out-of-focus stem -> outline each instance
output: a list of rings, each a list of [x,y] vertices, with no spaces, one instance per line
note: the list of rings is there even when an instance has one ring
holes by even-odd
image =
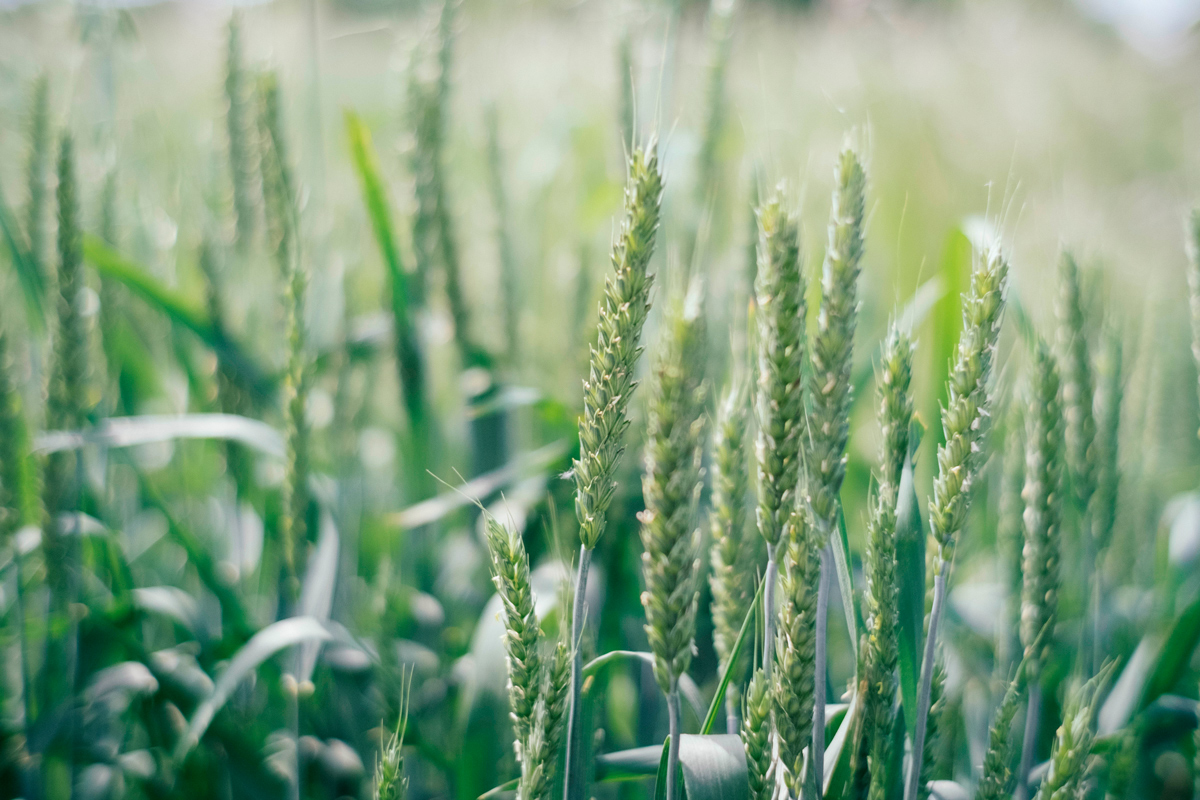
[[[938,625],[945,599],[947,563],[942,561],[934,578],[934,596],[924,650],[917,703],[916,728],[913,743],[908,781],[905,794],[905,800],[916,800],[919,791],[924,749],[930,704]]]
[[[582,684],[582,661],[581,644],[586,611],[586,585],[592,550],[581,544],[572,609],[572,638],[570,644],[573,651],[571,674],[566,749],[564,764],[564,800],[582,800],[585,784],[583,772],[586,766],[579,762],[581,756],[583,732],[580,728],[580,711]]]

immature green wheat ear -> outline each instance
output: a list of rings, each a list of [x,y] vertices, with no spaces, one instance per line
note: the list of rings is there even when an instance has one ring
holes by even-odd
[[[1062,509],[1061,504],[1064,441],[1062,411],[1062,395],[1058,369],[1048,345],[1040,339],[1035,346],[1031,368],[1026,429],[1025,481],[1022,496],[1025,502],[1023,521],[1024,536],[1021,641],[1026,650],[1030,680],[1035,682],[1040,674],[1044,655],[1033,650],[1039,646],[1047,650],[1053,640],[1052,629],[1057,616]],[[1044,628],[1052,632],[1044,641],[1038,636]]]
[[[710,520],[712,542],[710,554],[711,571],[709,582],[712,594],[713,642],[718,656],[720,673],[733,668],[732,678],[726,693],[728,732],[738,731],[739,688],[745,678],[745,658],[730,667],[730,660],[742,623],[750,607],[755,591],[755,569],[758,552],[756,537],[748,529],[748,512],[747,503],[750,487],[746,442],[749,410],[744,383],[736,380],[726,391],[720,406],[714,434],[712,473],[712,505]]]
[[[30,109],[29,155],[27,164],[28,202],[26,213],[26,236],[33,263],[43,287],[51,287],[52,274],[47,263],[47,238],[46,219],[49,203],[48,175],[51,167],[53,145],[49,109],[49,80],[47,74],[42,74],[34,81]]]
[[[639,514],[644,551],[642,561],[646,588],[641,597],[646,616],[645,630],[655,659],[654,674],[664,693],[674,693],[678,679],[687,671],[692,656],[699,585],[699,504],[703,483],[702,465],[706,433],[705,330],[700,292],[693,289],[681,308],[673,309],[664,324],[662,349],[655,365],[653,391],[648,413],[644,476],[642,482],[645,510]]]
[[[792,532],[785,541],[783,569],[780,578],[781,605],[778,616],[778,630],[774,640],[775,668],[771,674],[774,719],[779,745],[779,763],[787,770],[784,780],[794,797],[803,789],[800,781],[806,748],[811,744],[815,695],[817,587],[820,565],[819,544],[811,527],[805,524],[803,512],[795,509],[789,527]]]
[[[1071,253],[1064,253],[1061,260],[1057,309],[1059,320],[1058,336],[1063,375],[1062,389],[1066,424],[1065,430],[1066,458],[1071,487],[1081,513],[1088,509],[1095,487],[1097,463],[1096,442],[1096,427],[1093,408],[1095,387],[1085,323],[1079,269]]]
[[[240,11],[234,11],[229,21],[226,58],[226,71],[224,87],[226,99],[226,129],[237,246],[243,249],[248,246],[254,234],[257,211],[256,197],[258,190],[258,155],[255,139],[256,135],[247,74],[243,61]]]
[[[1063,722],[1058,729],[1048,769],[1034,800],[1067,800],[1082,796],[1083,783],[1089,772],[1088,768],[1094,757],[1091,751],[1096,735],[1096,721],[1102,701],[1117,662],[1109,662],[1091,679],[1081,685],[1077,684],[1069,690],[1063,713]]]
[[[533,726],[534,711],[541,688],[541,666],[539,649],[540,631],[530,579],[529,563],[521,534],[508,528],[489,515],[486,520],[486,532],[491,558],[493,580],[504,607],[505,639],[509,678],[509,695],[518,760],[523,762],[522,753]]]
[[[805,305],[799,250],[799,231],[797,222],[786,209],[786,199],[782,187],[758,210],[758,271],[755,285],[758,329],[758,385],[756,399],[758,430],[756,444],[758,484],[757,527],[772,552],[777,546],[795,506],[801,441],[804,424],[803,394],[801,382],[805,338],[804,333]]]
[[[604,531],[605,517],[615,486],[613,478],[623,447],[622,437],[628,425],[626,410],[635,386],[634,373],[641,351],[639,340],[649,307],[649,294],[653,279],[646,271],[654,249],[663,186],[654,145],[644,151],[638,150],[631,156],[625,199],[625,216],[612,256],[614,272],[607,280],[597,327],[599,339],[592,351],[588,377],[584,382],[584,414],[580,422],[580,456],[573,465],[576,484],[576,509],[583,547],[591,551]]]
[[[741,736],[745,750],[751,800],[770,800],[774,795],[774,788],[769,779],[771,760],[771,715],[772,705],[769,681],[761,668],[756,670],[747,688],[741,731]]]
[[[984,758],[981,778],[975,796],[977,800],[1006,800],[1011,797],[1012,769],[1014,746],[1012,727],[1020,705],[1022,676],[1019,671],[1008,686],[990,728],[988,748]]]
[[[273,74],[264,75],[261,85],[261,123],[264,144],[262,166],[269,230],[284,288],[285,333],[287,345],[287,364],[284,383],[285,438],[286,442],[285,477],[281,494],[282,512],[279,523],[289,595],[294,599],[298,591],[297,564],[298,551],[307,538],[309,454],[309,439],[306,412],[308,392],[308,361],[305,328],[305,299],[308,277],[300,262],[297,224],[298,208],[281,116],[278,82]]]
[[[852,357],[858,307],[857,286],[863,249],[866,176],[856,153],[848,148],[841,153],[835,173],[835,189],[829,231],[829,240],[822,273],[822,298],[816,333],[811,346],[808,393],[811,404],[809,428],[810,440],[805,475],[809,502],[821,538],[826,539],[837,524],[838,497],[846,468],[845,449],[849,432],[849,412],[852,401]]]
[[[931,532],[938,545],[940,562],[952,562],[954,540],[966,517],[971,491],[982,460],[982,445],[990,416],[989,381],[998,338],[1004,302],[1003,296],[1008,267],[999,246],[992,246],[978,256],[963,307],[962,329],[948,383],[949,397],[941,415],[945,443],[937,448],[938,473],[929,507]]]
[[[909,435],[913,412],[913,401],[910,390],[912,370],[913,346],[906,335],[893,327],[885,343],[882,361],[878,374],[878,411],[883,441],[880,473],[868,523],[867,576],[867,636],[865,652],[865,671],[867,686],[863,710],[863,729],[869,753],[869,797],[875,800],[885,797],[888,788],[886,764],[889,754],[896,687],[895,676],[898,663],[898,630],[896,564],[896,513],[901,475],[909,447]]]
[[[408,701],[406,696],[401,712],[397,727],[384,743],[377,757],[373,786],[373,800],[404,800],[408,786],[408,780],[403,773],[404,762],[402,749],[407,720],[407,705]]]

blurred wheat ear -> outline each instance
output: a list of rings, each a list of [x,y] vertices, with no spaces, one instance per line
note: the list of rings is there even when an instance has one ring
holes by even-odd
[[[46,222],[50,199],[49,178],[53,149],[53,135],[51,129],[49,106],[49,77],[44,72],[34,81],[30,105],[29,150],[27,166],[26,240],[33,267],[43,287],[51,287],[52,276],[47,257],[48,248]]]

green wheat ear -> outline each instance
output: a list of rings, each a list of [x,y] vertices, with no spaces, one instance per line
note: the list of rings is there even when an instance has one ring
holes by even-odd
[[[794,796],[799,796],[805,749],[809,747],[813,733],[813,717],[815,697],[817,588],[820,567],[819,546],[814,532],[804,521],[804,515],[796,509],[788,525],[791,532],[785,541],[783,567],[780,577],[780,593],[782,598],[774,644],[775,669],[771,673],[774,719],[779,745],[779,763],[787,770],[784,781]]]
[[[241,21],[241,13],[235,10],[229,21],[226,60],[225,92],[226,104],[226,129],[235,221],[236,240],[239,248],[245,248],[252,239],[255,227],[256,211],[255,195],[258,188],[256,179],[258,170],[254,122],[246,71],[243,63]]]
[[[990,728],[988,748],[984,757],[982,773],[976,793],[976,800],[1007,800],[1013,776],[1012,767],[1014,744],[1012,726],[1020,706],[1022,677],[1019,671],[1008,686]]]
[[[728,730],[737,731],[738,690],[744,678],[746,660],[730,665],[732,651],[754,594],[755,564],[758,554],[757,537],[748,531],[748,500],[750,481],[746,443],[749,409],[744,383],[736,381],[726,390],[720,406],[714,434],[712,473],[712,505],[710,520],[712,542],[710,554],[711,572],[709,579],[712,596],[713,639],[721,670],[734,669],[727,691],[729,718],[735,721]]]
[[[408,786],[408,779],[404,775],[404,762],[402,749],[406,730],[411,688],[406,687],[396,728],[384,744],[377,758],[373,786],[373,800],[404,800]]]
[[[885,764],[889,754],[896,684],[894,678],[898,663],[898,633],[896,563],[896,513],[901,475],[908,452],[913,409],[911,391],[913,347],[907,336],[893,326],[886,341],[878,379],[878,411],[882,434],[881,469],[868,523],[867,580],[867,644],[865,650],[865,668],[867,691],[864,702],[863,730],[869,744],[869,798],[883,798],[887,792]]]
[[[948,383],[948,400],[942,412],[942,421],[945,443],[937,449],[938,472],[929,506],[931,533],[937,543],[941,563],[951,563],[956,535],[965,520],[972,488],[982,459],[982,444],[988,425],[991,404],[989,382],[1001,322],[1008,265],[999,247],[994,245],[976,257],[969,290],[964,300],[961,333]]]
[[[47,238],[46,219],[50,197],[48,181],[51,164],[53,145],[49,109],[49,80],[47,74],[42,74],[34,81],[30,109],[30,121],[29,152],[27,168],[28,204],[26,211],[26,236],[34,266],[44,287],[50,288],[52,275],[47,262]]]
[[[505,641],[509,680],[509,694],[518,760],[523,761],[522,753],[533,727],[534,711],[541,687],[541,668],[539,650],[540,632],[530,580],[529,562],[520,533],[505,526],[489,515],[486,519],[486,534],[491,557],[493,580],[504,607]]]
[[[1095,447],[1096,427],[1093,409],[1094,397],[1094,379],[1086,331],[1079,269],[1071,253],[1064,253],[1060,263],[1059,295],[1058,302],[1060,359],[1063,366],[1062,385],[1066,424],[1065,429],[1066,461],[1071,486],[1080,510],[1087,509],[1094,491],[1097,456]]]
[[[1064,439],[1062,413],[1062,396],[1058,369],[1048,345],[1040,339],[1034,346],[1026,421],[1026,443],[1023,528],[1024,532],[1021,640],[1026,652],[1030,681],[1037,680],[1045,652],[1034,652],[1035,648],[1047,649],[1054,636],[1048,636],[1044,646],[1039,635],[1044,628],[1052,631],[1057,616],[1059,584],[1061,505]]]
[[[822,298],[816,332],[810,353],[811,369],[808,382],[808,394],[811,405],[809,426],[810,440],[805,476],[809,503],[821,537],[826,538],[836,525],[838,498],[846,467],[845,449],[849,433],[849,411],[852,400],[852,366],[853,344],[858,309],[857,286],[863,249],[866,177],[856,152],[846,148],[840,155],[835,174],[835,190],[829,230],[829,240],[822,273]]]
[[[642,558],[645,589],[641,597],[646,616],[645,629],[654,658],[655,676],[664,693],[671,694],[690,664],[694,647],[696,609],[699,595],[699,558],[700,536],[698,511],[703,482],[702,464],[706,437],[706,384],[704,377],[706,331],[702,314],[702,295],[695,285],[684,302],[671,310],[664,324],[662,348],[654,369],[653,392],[648,414],[645,471],[642,482],[645,510],[639,514],[644,552]]]
[[[741,736],[745,750],[751,800],[769,800],[775,795],[769,779],[771,756],[771,715],[772,705],[769,681],[761,668],[756,670],[747,688],[741,731]]]
[[[1098,361],[1098,381],[1095,403],[1097,429],[1096,450],[1096,489],[1092,506],[1092,530],[1097,553],[1104,553],[1110,544],[1116,519],[1120,474],[1119,445],[1123,396],[1122,343],[1118,334],[1111,330],[1106,332]]]
[[[597,326],[599,338],[592,350],[588,377],[584,382],[584,414],[579,424],[580,456],[573,464],[576,483],[576,511],[584,549],[593,549],[605,529],[605,516],[614,492],[614,472],[624,448],[622,438],[628,425],[627,406],[636,385],[634,373],[641,351],[639,340],[649,307],[652,278],[647,272],[657,233],[663,183],[653,143],[646,151],[636,150],[630,158],[628,181],[625,194],[625,217],[612,254],[614,273],[608,277]]]
[[[1077,683],[1069,689],[1063,712],[1063,721],[1058,729],[1049,764],[1049,768],[1034,800],[1067,800],[1081,796],[1083,783],[1088,773],[1088,768],[1094,757],[1091,751],[1096,735],[1096,721],[1101,705],[1100,701],[1109,684],[1117,662],[1107,662],[1097,675],[1081,685]]]
[[[799,249],[799,231],[796,219],[787,212],[784,192],[782,186],[758,211],[758,266],[755,286],[758,329],[758,383],[756,400],[758,429],[756,451],[758,485],[757,528],[772,550],[777,546],[795,505],[804,414],[801,379],[804,354],[804,329],[805,307]]]
[[[36,476],[31,455],[31,439],[11,358],[6,335],[0,331],[0,542],[6,542],[23,525],[36,523],[39,517],[36,494]]]

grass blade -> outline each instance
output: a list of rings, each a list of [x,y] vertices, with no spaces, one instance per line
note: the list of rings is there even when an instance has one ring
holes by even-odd
[[[83,234],[83,256],[102,276],[120,283],[170,319],[173,323],[189,330],[225,359],[238,377],[259,400],[268,400],[274,392],[273,383],[236,342],[232,340],[215,324],[203,307],[184,295],[161,285],[148,272],[131,260],[121,255],[96,236]]]
[[[710,736],[682,735],[680,745],[680,763],[686,796],[690,800],[750,800],[750,789],[744,752],[740,736],[733,734]]]
[[[283,438],[278,431],[261,421],[237,415],[217,413],[173,415],[142,415],[131,417],[113,417],[105,419],[92,428],[72,431],[48,431],[36,436],[34,451],[43,454],[79,449],[88,443],[112,448],[123,448],[178,439],[220,439],[236,441],[267,455],[282,458],[284,454]]]
[[[729,660],[720,682],[711,702],[701,728],[700,735],[706,735],[710,734],[721,709],[731,679],[741,655],[742,650],[755,619],[756,610],[761,603],[765,582],[760,580],[758,589],[754,598],[751,603],[731,652]]]

